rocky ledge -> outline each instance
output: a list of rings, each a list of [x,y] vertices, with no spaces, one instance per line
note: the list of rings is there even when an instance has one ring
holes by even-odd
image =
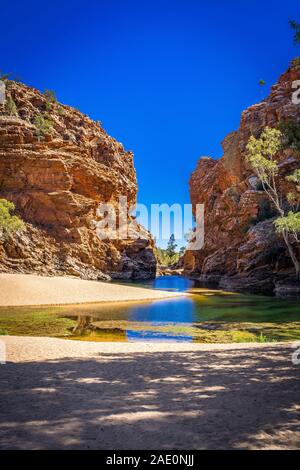
[[[206,282],[211,281],[223,288],[261,293],[275,293],[279,295],[299,295],[300,289],[299,282],[293,280],[293,266],[284,243],[276,234],[274,229],[272,208],[267,197],[246,161],[246,145],[251,135],[258,137],[265,126],[276,127],[283,120],[300,121],[300,106],[292,103],[293,82],[300,79],[300,67],[291,67],[280,78],[277,84],[272,87],[270,95],[262,102],[251,107],[242,113],[241,121],[239,130],[228,135],[222,142],[224,153],[220,160],[202,156],[190,179],[190,196],[194,209],[197,204],[205,204],[205,245],[201,251],[187,251],[184,257],[184,270],[187,275]],[[284,149],[280,156],[280,180],[285,181],[284,177],[300,166],[299,155],[292,149]],[[299,243],[295,248],[300,256]],[[288,182],[287,187],[282,190],[288,192]]]
[[[130,278],[150,278],[155,276],[156,264],[151,236],[143,229],[139,230],[139,238],[127,240],[100,240],[96,233],[97,209],[100,203],[111,203],[117,208],[119,196],[126,196],[129,204],[135,204],[137,189],[136,174],[133,161],[133,154],[124,150],[123,146],[104,131],[100,123],[93,121],[76,109],[60,104],[52,97],[20,83],[6,80],[6,98],[10,108],[0,105],[0,197],[14,202],[17,213],[27,225],[25,230],[0,241],[0,272],[36,273],[47,275],[71,275],[89,279]]]

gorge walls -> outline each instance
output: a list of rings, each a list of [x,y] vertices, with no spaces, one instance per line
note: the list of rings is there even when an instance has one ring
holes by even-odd
[[[47,275],[73,275],[88,279],[105,279],[109,275],[116,278],[147,278],[156,276],[156,261],[153,252],[153,242],[149,233],[142,229],[138,239],[130,240],[100,240],[96,233],[97,209],[100,203],[109,203],[117,207],[119,196],[126,196],[129,204],[135,204],[137,184],[132,152],[126,152],[121,144],[107,134],[99,123],[93,121],[76,109],[60,104],[51,96],[19,83],[6,80],[6,106],[0,106],[0,197],[15,203],[17,213],[26,224],[26,230],[0,241],[0,272],[37,273]]]
[[[292,103],[292,96],[294,92],[293,83],[300,78],[300,67],[291,67],[280,78],[277,84],[272,87],[270,95],[260,103],[250,107],[242,113],[239,130],[226,136],[222,144],[224,152],[223,157],[218,160],[208,157],[201,157],[189,181],[191,202],[194,206],[201,203],[205,205],[205,245],[201,251],[187,251],[184,258],[185,272],[191,276],[205,281],[210,280],[224,288],[247,289],[256,292],[271,292],[293,276],[293,267],[283,240],[274,232],[274,212],[252,169],[248,165],[246,159],[246,146],[251,135],[259,137],[264,127],[277,127],[280,122],[289,120],[300,121],[300,105]],[[288,193],[288,185],[284,177],[300,166],[299,154],[290,148],[283,150],[280,154],[280,184],[286,185],[282,192]]]

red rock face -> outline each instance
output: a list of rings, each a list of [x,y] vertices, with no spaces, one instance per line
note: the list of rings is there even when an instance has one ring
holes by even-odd
[[[26,223],[27,230],[21,234],[16,234],[8,240],[0,240],[0,270],[7,272],[35,272],[45,274],[70,274],[92,279],[103,278],[106,272],[116,277],[135,278],[154,277],[156,268],[156,264],[153,252],[153,243],[149,234],[144,230],[139,240],[113,241],[98,239],[95,228],[97,206],[101,203],[110,203],[117,207],[119,196],[126,196],[129,204],[135,204],[137,189],[136,175],[133,160],[133,154],[124,150],[123,146],[107,134],[100,125],[74,109],[56,102],[50,103],[43,94],[34,89],[15,82],[7,82],[7,95],[13,99],[17,108],[17,116],[9,116],[0,105],[0,196],[14,202],[18,213]],[[35,122],[36,117],[41,114],[51,121],[52,130],[39,139]]]
[[[193,252],[185,252],[184,263],[186,273],[202,280],[214,280],[224,287],[248,288],[255,291],[272,291],[277,281],[289,276],[294,270],[283,241],[275,235],[272,214],[272,208],[264,192],[257,190],[257,179],[246,161],[246,146],[251,135],[258,137],[265,126],[276,127],[282,119],[300,119],[300,105],[292,104],[293,81],[300,80],[300,67],[289,69],[272,88],[269,97],[257,105],[252,106],[242,113],[241,121],[239,130],[228,135],[223,142],[224,156],[218,160],[207,157],[201,157],[190,179],[190,197],[195,211],[196,204],[205,204],[205,244],[202,250]],[[290,174],[295,168],[300,166],[299,157],[291,150],[284,150],[280,156],[281,176]],[[288,193],[288,183],[284,182],[283,190]]]

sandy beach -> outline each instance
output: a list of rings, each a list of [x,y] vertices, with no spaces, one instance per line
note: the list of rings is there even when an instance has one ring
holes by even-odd
[[[298,449],[300,444],[299,399],[299,386],[300,368],[291,363],[292,350],[289,344],[237,344],[217,345],[170,343],[90,343],[52,338],[17,337],[3,336],[7,351],[7,363],[0,366],[1,389],[0,394],[0,449],[220,449]]]
[[[300,448],[299,393],[300,366],[294,366],[291,360],[293,350],[289,343],[205,344],[182,342],[87,342],[46,337],[4,336],[0,337],[0,353],[5,353],[6,363],[0,365],[0,449],[163,449],[296,449]],[[175,293],[93,281],[83,281],[79,279],[0,274],[0,304],[4,306],[66,304],[89,302],[143,301],[162,299],[179,295]]]
[[[156,290],[96,281],[89,281],[68,277],[45,277],[33,275],[19,274],[10,274],[0,273],[0,306],[25,306],[52,305],[73,304],[99,302],[111,302],[138,301],[157,300],[185,295],[180,293]]]

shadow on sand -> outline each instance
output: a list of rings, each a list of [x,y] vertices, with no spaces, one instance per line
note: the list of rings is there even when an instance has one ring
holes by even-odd
[[[252,349],[216,351],[103,354],[91,359],[67,359],[45,362],[10,363],[0,367],[1,390],[0,413],[0,448],[5,449],[191,449],[265,448],[299,448],[299,377],[300,367],[291,365],[291,348],[276,348],[271,346],[258,351]]]

